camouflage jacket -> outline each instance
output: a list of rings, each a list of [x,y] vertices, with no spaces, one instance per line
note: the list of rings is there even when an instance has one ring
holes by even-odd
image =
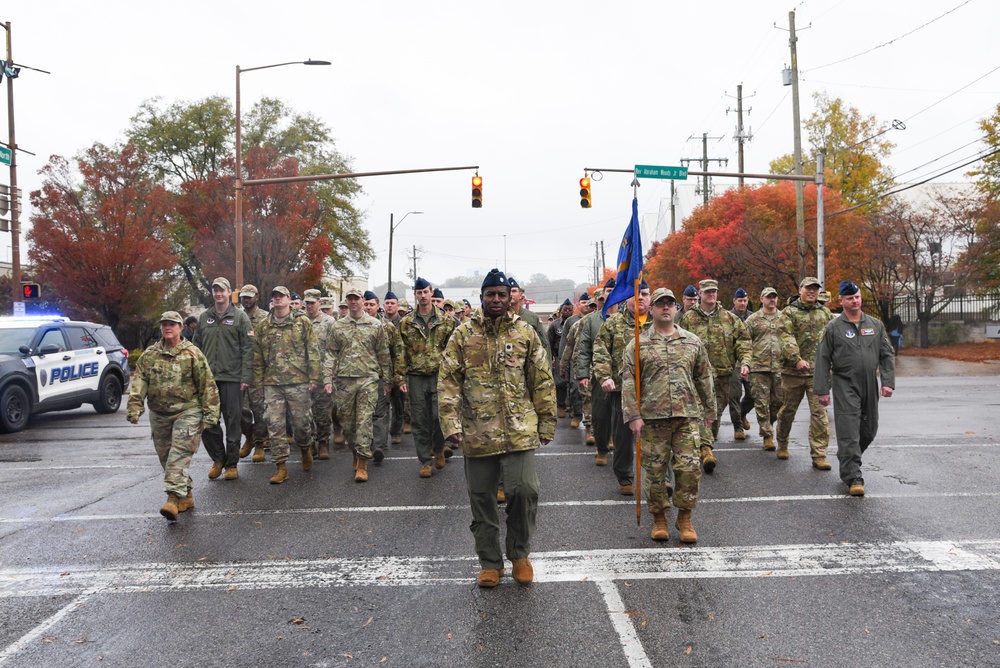
[[[322,356],[328,342],[330,331],[337,319],[321,311],[318,315],[310,320],[316,332],[319,346]]]
[[[782,310],[781,327],[782,346],[785,350],[782,373],[797,376],[812,377],[816,353],[825,326],[834,316],[828,309],[817,303],[805,303],[800,299]],[[810,363],[810,369],[797,369],[796,365],[803,358]]]
[[[418,310],[404,317],[399,326],[399,331],[402,342],[403,353],[397,374],[404,377],[409,374],[418,375],[430,375],[437,374],[441,361],[441,356],[450,337],[457,327],[453,318],[449,317],[443,310],[433,307],[429,323],[426,330],[418,317]]]
[[[379,320],[382,324],[385,331],[388,343],[390,356],[390,373],[393,385],[398,386],[404,384],[406,380],[405,376],[400,374],[401,362],[404,356],[402,340],[397,326],[390,320],[380,316]]]
[[[634,341],[635,315],[624,306],[615,314],[611,316],[604,322],[599,331],[593,347],[593,365],[595,378],[598,383],[602,383],[610,377],[615,383],[616,391],[620,391],[622,386],[622,377],[621,373],[624,350],[628,343]],[[640,331],[647,331],[652,326],[652,318],[648,316]]]
[[[586,316],[581,320],[581,324],[577,331],[577,339],[573,355],[572,363],[574,376],[577,380],[585,378],[590,379],[593,373],[593,365],[594,343],[604,321],[601,317],[601,312],[597,311]]]
[[[545,328],[542,325],[538,315],[523,305],[517,314],[522,320],[528,324],[535,330],[542,342],[547,356],[551,358],[551,352],[548,343],[548,339]]]
[[[781,339],[781,313],[777,311],[773,314],[769,315],[760,310],[751,314],[745,322],[752,341],[752,353],[750,367],[750,372],[763,372],[780,373],[782,369],[782,361],[788,354],[788,345]]]
[[[573,360],[581,324],[584,320],[578,319],[569,326],[569,331],[566,335],[565,340],[566,342],[562,353],[560,359],[559,371],[560,377],[564,379],[573,380],[572,374]]]
[[[668,337],[651,328],[640,335],[639,348],[641,403],[637,403],[635,383],[635,340],[629,341],[624,352],[622,403],[623,419],[626,423],[639,418],[646,420],[683,417],[703,419],[705,415],[716,416],[716,405],[712,367],[705,346],[697,336],[676,326],[674,334]]]
[[[269,315],[269,312],[257,306],[253,314],[246,313],[252,325],[255,330]]]
[[[254,386],[320,383],[321,357],[316,332],[307,316],[301,311],[294,311],[282,322],[278,322],[272,312],[255,328],[254,363]]]
[[[383,322],[363,312],[357,320],[349,315],[336,321],[330,333],[323,365],[323,384],[331,384],[336,377],[355,378],[377,378],[387,386],[392,384],[392,369],[388,337]]]
[[[148,347],[138,361],[134,370],[127,407],[127,416],[141,416],[144,411],[144,402],[148,402],[149,409],[158,414],[173,415],[196,406],[201,406],[203,424],[213,425],[218,423],[220,408],[220,400],[216,384],[207,360],[203,353],[190,342],[183,340],[171,349],[165,349],[161,340]]]
[[[717,305],[713,313],[706,313],[699,304],[684,313],[679,324],[702,340],[712,363],[716,377],[731,376],[735,367],[749,366],[751,358],[751,340],[744,324],[739,317]]]
[[[480,457],[538,448],[542,440],[549,441],[554,438],[556,426],[556,408],[555,385],[548,359],[534,330],[516,315],[509,312],[499,319],[498,328],[478,310],[454,332],[448,342],[440,365],[438,393],[440,423],[444,436],[463,433],[462,452],[466,457]]]

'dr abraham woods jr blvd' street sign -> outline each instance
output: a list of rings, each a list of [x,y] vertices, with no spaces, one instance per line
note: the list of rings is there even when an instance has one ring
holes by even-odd
[[[665,166],[643,165],[635,165],[635,177],[640,178],[671,179],[676,180],[686,180],[688,177],[688,167],[682,166]]]

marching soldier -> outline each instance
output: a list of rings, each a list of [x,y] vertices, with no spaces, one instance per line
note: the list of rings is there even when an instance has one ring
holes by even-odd
[[[596,444],[595,466],[606,466],[612,438],[611,407],[608,395],[601,387],[594,374],[594,343],[603,324],[603,310],[607,295],[612,291],[615,285],[615,278],[609,278],[597,297],[598,309],[584,318],[578,332],[573,367],[574,376],[582,391],[590,395],[591,428],[587,440],[587,445]],[[608,310],[609,318],[617,312],[618,306],[616,303]]]
[[[329,460],[329,445],[332,428],[333,396],[325,392],[324,388],[318,387],[311,391],[312,407],[313,442],[311,447],[312,455],[321,460]],[[321,311],[321,292],[317,289],[309,289],[304,292],[303,299],[306,314],[312,323],[317,335],[321,365],[326,352],[326,348],[332,326],[337,320],[331,316]]]
[[[402,356],[401,348],[402,344],[396,327],[379,313],[379,299],[373,291],[365,291],[364,296],[364,309],[367,314],[379,321],[385,332],[389,347],[392,380],[389,386],[385,387],[380,383],[377,395],[378,399],[373,420],[373,458],[377,465],[384,457],[384,451],[390,430],[390,393],[404,381],[395,377],[394,369],[398,364],[397,360]],[[399,436],[393,439],[393,443],[400,443]],[[400,432],[402,427],[402,421],[400,415]]]
[[[265,447],[269,447],[267,427],[264,416],[264,388],[251,381],[251,385],[245,392],[243,398],[241,427],[245,440],[239,454],[242,459],[253,452],[252,462],[259,463],[265,461]],[[255,332],[263,320],[267,319],[269,313],[259,306],[259,291],[254,285],[248,284],[242,287],[239,294],[241,305],[250,322]]]
[[[749,381],[740,377],[739,369],[734,369],[730,382],[729,411],[731,420],[734,426],[736,440],[745,440],[747,431],[751,428],[747,416],[754,408],[754,402]],[[743,288],[738,288],[734,293],[732,313],[745,323],[752,312],[749,306],[749,295]]]
[[[765,287],[761,293],[761,309],[749,316],[745,323],[751,338],[752,351],[750,365],[750,375],[751,393],[754,399],[759,432],[763,440],[763,448],[766,452],[775,450],[774,433],[773,424],[776,420],[783,401],[781,378],[782,361],[785,353],[780,332],[781,324],[781,313],[777,310],[778,292],[772,287]]]

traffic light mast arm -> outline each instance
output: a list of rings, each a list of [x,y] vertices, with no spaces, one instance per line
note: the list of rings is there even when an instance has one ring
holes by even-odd
[[[460,167],[424,168],[405,170],[382,171],[355,173],[308,175],[303,175],[288,177],[279,177],[259,179],[249,179],[243,181],[243,186],[265,185],[272,184],[330,180],[386,175],[393,175],[417,173],[451,171],[478,170],[480,166],[464,166]]]

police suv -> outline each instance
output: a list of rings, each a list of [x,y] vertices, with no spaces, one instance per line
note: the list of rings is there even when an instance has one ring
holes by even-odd
[[[109,326],[87,322],[73,321],[63,317],[0,318],[0,432],[16,432],[25,428],[31,415],[45,412],[78,408],[85,403],[91,403],[99,413],[113,413],[119,410],[123,394],[130,381],[127,349],[120,344]]]

